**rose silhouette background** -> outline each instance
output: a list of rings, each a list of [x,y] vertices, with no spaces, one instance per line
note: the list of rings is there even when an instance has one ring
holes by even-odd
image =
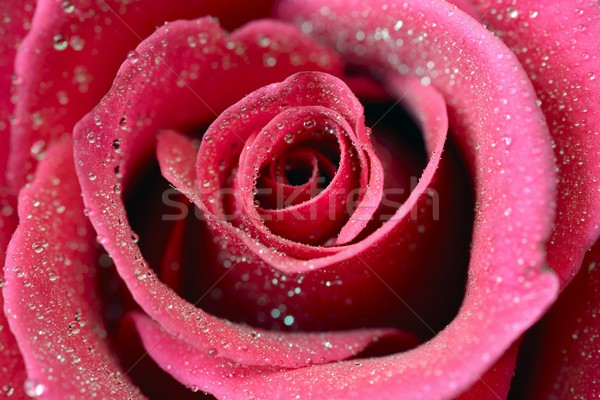
[[[598,344],[598,170],[600,158],[597,65],[599,7],[596,2],[456,2],[458,7],[442,1],[321,1],[241,2],[67,1],[4,2],[2,6],[0,152],[0,246],[4,268],[2,287],[4,313],[0,322],[0,394],[17,398],[170,398],[201,397],[204,390],[219,398],[508,398],[592,398],[597,396]],[[283,204],[273,193],[287,193]],[[533,331],[527,330],[549,311]]]

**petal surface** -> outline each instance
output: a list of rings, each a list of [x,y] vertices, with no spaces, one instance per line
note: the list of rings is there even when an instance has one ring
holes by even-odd
[[[15,110],[16,121],[12,128],[12,150],[9,167],[13,189],[17,190],[30,178],[36,164],[53,141],[71,133],[76,122],[93,108],[108,90],[120,65],[142,40],[167,21],[195,18],[206,15],[217,16],[230,29],[254,18],[268,16],[272,1],[237,2],[233,8],[229,2],[181,0],[173,2],[155,1],[133,2],[122,0],[75,0],[69,1],[39,0],[30,31],[19,50],[15,67],[19,84],[16,90],[18,100]],[[136,59],[132,52],[130,59]]]
[[[600,324],[598,318],[600,310],[600,245],[598,241],[586,256],[579,273],[563,292],[543,323],[544,329],[540,345],[541,353],[535,364],[536,368],[530,389],[529,398],[538,399],[568,398],[581,400],[599,397],[600,393],[598,382],[600,378],[600,359],[599,355],[600,343]]]
[[[600,8],[596,1],[588,0],[582,1],[542,2],[530,0],[515,1],[509,6],[493,0],[472,1],[479,7],[482,14],[489,15],[486,20],[490,27],[514,52],[531,79],[555,143],[554,152],[558,170],[557,203],[557,213],[554,232],[548,246],[548,264],[560,276],[562,289],[574,277],[582,263],[585,253],[596,241],[600,232],[600,184],[598,174],[600,166],[600,90],[600,57],[592,50],[600,48]]]
[[[61,399],[81,396],[83,392],[86,397],[120,396],[131,398],[142,398],[136,387],[132,385],[120,369],[105,340],[106,334],[100,315],[94,280],[96,257],[96,251],[93,245],[94,232],[84,214],[72,158],[72,142],[68,140],[49,150],[47,159],[39,165],[36,179],[19,194],[19,224],[7,251],[3,292],[5,300],[4,310],[24,358],[27,369],[28,380],[25,387],[28,393],[50,399]]]

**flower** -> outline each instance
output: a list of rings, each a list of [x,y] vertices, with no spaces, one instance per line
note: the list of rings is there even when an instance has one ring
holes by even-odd
[[[235,8],[214,2],[43,1],[6,6],[4,60],[15,59],[13,85],[4,77],[0,130],[10,130],[10,147],[2,145],[0,248],[7,248],[2,289],[4,309],[0,339],[7,356],[0,365],[4,394],[50,398],[86,397],[133,398],[155,395],[166,374],[137,376],[135,346],[139,345],[162,370],[193,391],[204,390],[220,398],[396,398],[506,398],[522,335],[556,302],[542,326],[543,354],[528,389],[531,396],[588,398],[598,394],[592,383],[597,370],[594,342],[597,333],[599,197],[596,172],[600,155],[597,80],[598,6],[590,1],[578,5],[487,2],[457,2],[464,12],[441,0],[395,2],[322,0],[238,3]],[[391,96],[402,102],[423,133],[421,158],[417,139],[397,139],[383,121],[369,133],[357,95],[374,105]],[[144,167],[154,156],[178,200],[163,202],[187,213],[195,203],[202,221],[178,218],[158,230],[146,221],[165,216],[164,209],[153,208],[152,183],[141,182]],[[191,243],[203,251],[186,262]],[[0,64],[6,78],[13,70],[12,63]],[[466,168],[471,186],[460,182]],[[203,269],[190,274],[187,262]],[[153,364],[142,373],[159,374]],[[408,190],[412,174],[419,180]]]

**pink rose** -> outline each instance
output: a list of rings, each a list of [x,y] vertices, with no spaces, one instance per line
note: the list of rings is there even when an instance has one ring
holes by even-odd
[[[17,0],[2,3],[0,141],[0,261],[4,264],[0,321],[0,394],[17,398],[188,398],[200,390],[223,399],[310,398],[497,399],[510,398],[583,399],[598,397],[598,341],[600,194],[598,175],[600,160],[598,61],[600,8],[596,2],[474,1],[411,0],[406,2],[298,0],[239,2],[194,1]]]

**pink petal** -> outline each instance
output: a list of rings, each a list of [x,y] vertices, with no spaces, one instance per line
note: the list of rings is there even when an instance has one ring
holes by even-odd
[[[199,125],[213,116],[211,109],[220,110],[251,88],[304,68],[319,68],[319,63],[336,61],[332,54],[319,48],[293,28],[279,23],[257,22],[227,38],[219,27],[210,20],[204,19],[191,22],[180,21],[161,29],[138,47],[139,60],[135,63],[128,62],[123,65],[114,88],[94,112],[81,121],[76,128],[76,159],[85,201],[101,242],[114,260],[120,274],[141,307],[171,333],[175,333],[198,348],[206,350],[214,348],[223,356],[248,364],[269,364],[291,366],[346,358],[362,350],[378,335],[387,335],[393,332],[383,330],[361,331],[349,335],[341,334],[283,335],[230,324],[209,315],[182,299],[156,278],[140,254],[134,234],[127,225],[121,197],[113,189],[121,181],[114,173],[115,164],[120,166],[119,174],[127,174],[128,166],[152,147],[156,130],[164,126],[187,127]],[[155,64],[151,46],[164,49],[162,57],[167,64]],[[279,46],[265,49],[257,38],[264,35]],[[186,40],[189,36],[208,41],[191,47]],[[149,125],[135,124],[141,117],[149,115]],[[196,75],[181,85],[174,84],[184,76]],[[98,133],[97,139],[90,143],[87,138],[91,131]],[[331,349],[324,350],[323,341],[331,341]],[[289,59],[291,54],[304,60],[298,66],[296,58]],[[336,70],[339,64],[334,62],[328,67]],[[116,140],[120,144],[115,152],[113,145]],[[113,156],[107,164],[105,153]],[[210,99],[210,108],[201,100]],[[122,96],[120,84],[127,88]],[[100,120],[100,126],[94,122],[95,115]],[[169,44],[163,48],[162,40]],[[266,58],[269,62],[263,67]]]
[[[229,337],[230,344],[223,349],[215,347],[217,342],[211,336],[219,337],[218,332],[205,332],[207,336],[206,340],[213,342],[213,346],[209,347],[225,357],[246,365],[269,365],[293,367],[342,359],[357,354],[373,341],[378,341],[379,337],[392,336],[394,330],[359,330],[348,332],[286,334],[268,331],[252,330],[248,328],[224,323],[198,310],[196,314],[200,314],[215,325],[212,329],[217,329]],[[190,140],[175,132],[165,131],[160,136],[157,152],[163,174],[171,183],[194,202],[200,204],[199,196],[194,191],[194,160],[196,156],[195,148]],[[169,328],[162,324],[168,331],[176,331],[183,340],[201,350],[207,351],[206,345],[201,342],[202,338],[194,337],[189,330],[178,327]],[[259,331],[265,349],[258,348],[256,343],[244,343],[243,335],[256,337]],[[239,350],[231,352],[228,347],[243,346],[245,354],[240,355]],[[265,362],[256,358],[262,351],[269,362]],[[179,299],[178,304],[182,307],[186,305]],[[239,338],[231,337],[238,331]],[[289,353],[290,348],[297,356]],[[330,343],[323,348],[323,342]],[[312,358],[307,363],[306,357]],[[313,360],[316,355],[319,360]],[[287,360],[293,360],[293,364]]]
[[[598,384],[600,377],[600,357],[598,357],[600,326],[598,315],[600,311],[600,240],[586,256],[578,274],[562,293],[557,302],[550,311],[548,317],[544,322],[543,336],[540,345],[541,353],[536,365],[535,373],[529,398],[536,399],[568,398],[573,399],[592,399],[600,396],[600,388]]]
[[[24,360],[20,353],[16,340],[11,331],[3,308],[4,303],[2,290],[0,290],[0,329],[0,351],[2,355],[0,363],[0,394],[6,396],[13,396],[16,398],[25,398],[24,385],[26,374]],[[9,241],[18,223],[16,204],[16,199],[7,193],[9,192],[7,188],[0,187],[0,266],[4,267],[6,251]],[[5,282],[3,267],[0,271],[0,288],[4,286]]]
[[[520,340],[513,344],[495,364],[470,388],[464,393],[458,396],[455,400],[493,400],[506,399],[509,393],[511,380],[514,375],[515,366],[517,358],[520,342]]]
[[[475,228],[468,294],[462,309],[455,321],[431,341],[431,345],[379,360],[365,360],[360,368],[350,368],[347,362],[292,371],[269,378],[269,389],[254,387],[255,392],[264,395],[293,395],[307,392],[320,397],[363,396],[370,392],[390,394],[400,391],[409,398],[447,397],[463,391],[500,356],[519,335],[537,319],[556,295],[557,283],[555,276],[543,269],[543,244],[550,234],[552,189],[550,147],[540,113],[536,111],[531,89],[511,53],[481,27],[441,2],[411,2],[404,8],[385,3],[389,8],[382,11],[383,2],[373,2],[367,12],[361,14],[351,11],[358,9],[358,3],[346,2],[330,2],[322,8],[319,2],[287,2],[287,15],[310,17],[311,27],[325,39],[334,40],[338,49],[359,49],[370,64],[393,70],[395,59],[403,61],[410,72],[421,66],[426,72],[428,58],[444,52],[450,43],[460,43],[461,56],[455,54],[450,58],[436,57],[434,64],[442,73],[446,67],[459,70],[454,76],[432,73],[425,82],[431,82],[446,96],[450,106],[453,129],[474,174],[479,209]],[[394,47],[372,40],[375,29],[386,28],[392,39],[401,38],[411,46]],[[476,79],[460,71],[470,71],[470,65],[478,65],[479,73]],[[427,378],[427,371],[441,370],[441,376]],[[513,92],[514,102],[504,102],[502,96]],[[373,382],[372,371],[387,371]],[[360,42],[363,35],[370,40],[367,47]],[[405,29],[393,30],[401,19]],[[461,110],[470,110],[459,117],[456,112]],[[354,60],[361,60],[362,56],[351,55]],[[286,385],[292,379],[294,386]]]
[[[5,175],[7,162],[9,153],[10,123],[10,119],[14,105],[12,82],[14,70],[14,60],[18,46],[29,28],[31,19],[35,5],[35,1],[31,0],[24,1],[20,0],[7,0],[0,3],[0,50],[0,101],[0,186],[5,185]]]
[[[286,368],[271,366],[246,366],[229,359],[217,356],[212,352],[200,352],[188,343],[170,335],[156,323],[146,316],[139,314],[131,314],[132,318],[144,345],[151,357],[164,369],[178,380],[195,391],[200,390],[208,391],[221,399],[231,399],[252,398],[252,394],[244,391],[242,387],[246,386],[261,385],[269,375],[285,372]],[[411,343],[411,336],[407,335],[401,339]]]
[[[569,2],[541,2],[533,0],[519,0],[511,6],[492,0],[480,0],[476,2],[485,14],[492,8],[496,10],[495,16],[489,19],[489,25],[515,53],[529,75],[538,97],[556,146],[554,150],[558,168],[558,184],[557,215],[553,235],[548,245],[548,265],[556,271],[563,287],[575,276],[586,252],[600,235],[600,192],[598,188],[598,168],[600,161],[600,82],[598,75],[600,68],[600,59],[594,50],[600,48],[598,33],[600,29],[600,8],[595,0],[585,0],[577,3]]]
[[[162,151],[159,157],[163,174],[172,184],[199,206],[218,240],[216,249],[224,242],[228,252],[247,260],[224,272],[222,262],[207,263],[221,278],[219,284],[236,315],[244,317],[267,313],[284,303],[288,314],[304,328],[307,321],[331,320],[339,327],[354,326],[368,315],[373,316],[373,307],[381,314],[398,303],[397,293],[411,305],[411,309],[403,309],[404,315],[395,315],[395,322],[413,320],[417,301],[419,306],[432,310],[427,294],[449,293],[448,284],[458,277],[446,279],[451,268],[441,271],[434,259],[424,257],[432,248],[445,249],[434,243],[444,225],[436,222],[431,197],[438,188],[446,200],[442,206],[447,210],[464,209],[456,201],[464,199],[450,192],[446,186],[433,183],[443,149],[447,128],[444,100],[434,90],[418,85],[409,98],[424,128],[431,153],[431,160],[416,188],[392,218],[366,239],[352,245],[326,248],[310,246],[288,240],[260,227],[258,214],[252,208],[251,179],[235,188],[242,207],[249,216],[242,229],[229,221],[229,211],[219,198],[221,188],[227,188],[228,173],[236,167],[238,180],[252,176],[255,164],[259,169],[261,149],[269,147],[269,139],[283,136],[286,132],[279,129],[288,114],[300,110],[293,107],[277,116],[281,104],[304,107],[315,102],[337,109],[353,125],[362,118],[360,104],[340,81],[326,74],[306,72],[292,76],[279,84],[270,85],[251,94],[227,110],[207,130],[196,160],[197,177],[193,177],[190,156],[182,158],[182,153],[193,152],[190,144],[181,146],[189,150],[174,148],[172,152]],[[455,170],[441,167],[437,181],[453,182]],[[402,91],[402,85],[415,88],[415,81],[407,82],[390,82],[390,86]],[[395,288],[394,295],[387,290],[381,291],[382,280]],[[254,117],[248,120],[234,110],[248,111]],[[461,237],[456,227],[446,225],[454,237]],[[439,262],[451,263],[444,255],[456,256],[444,250]],[[437,306],[433,313],[442,316],[444,307]],[[420,330],[424,329],[422,321],[411,321]],[[290,296],[290,290],[300,290],[301,296]],[[381,180],[381,174],[374,169],[373,175]],[[199,184],[197,194],[193,183],[196,178]],[[239,305],[240,292],[246,301]],[[428,273],[435,273],[437,279],[432,280]],[[320,329],[320,325],[309,325],[311,329]],[[428,289],[413,290],[426,284]],[[253,139],[252,132],[259,132],[258,137]],[[296,87],[306,89],[296,94]],[[432,335],[430,327],[424,335]],[[452,222],[445,216],[444,223]],[[447,287],[440,290],[439,284]]]
[[[6,187],[6,167],[8,159],[10,146],[9,141],[10,119],[14,105],[12,97],[12,76],[14,72],[14,59],[18,45],[27,32],[35,4],[34,1],[7,1],[0,2],[0,128],[0,267],[0,287],[3,286],[4,280],[3,268],[5,259],[6,248],[17,224],[16,197],[9,195],[10,191]],[[25,398],[24,384],[26,377],[25,365],[3,310],[4,300],[0,289],[0,352],[2,356],[0,363],[0,395],[16,398]]]
[[[11,241],[7,252],[3,293],[5,297],[5,313],[25,360],[28,375],[27,390],[50,399],[63,399],[70,396],[77,397],[83,394],[87,397],[120,396],[134,398],[143,397],[122,373],[105,340],[106,333],[99,312],[94,280],[96,256],[93,244],[94,232],[83,213],[83,206],[79,194],[77,178],[73,167],[72,144],[69,140],[50,148],[47,159],[39,165],[36,179],[19,194],[20,224]]]
[[[93,108],[108,90],[120,65],[137,44],[166,21],[210,15],[218,16],[228,28],[234,28],[251,19],[268,15],[272,1],[237,2],[233,8],[229,2],[213,1],[180,0],[175,2],[155,1],[141,3],[118,0],[97,1],[93,0],[73,0],[69,1],[39,0],[30,32],[18,53],[16,65],[16,72],[20,83],[17,88],[18,102],[15,109],[16,121],[12,131],[14,151],[9,161],[9,171],[14,179],[12,183],[15,190],[22,186],[27,176],[33,172],[36,162],[54,140],[71,133],[76,122]],[[130,61],[137,58],[131,53]]]

